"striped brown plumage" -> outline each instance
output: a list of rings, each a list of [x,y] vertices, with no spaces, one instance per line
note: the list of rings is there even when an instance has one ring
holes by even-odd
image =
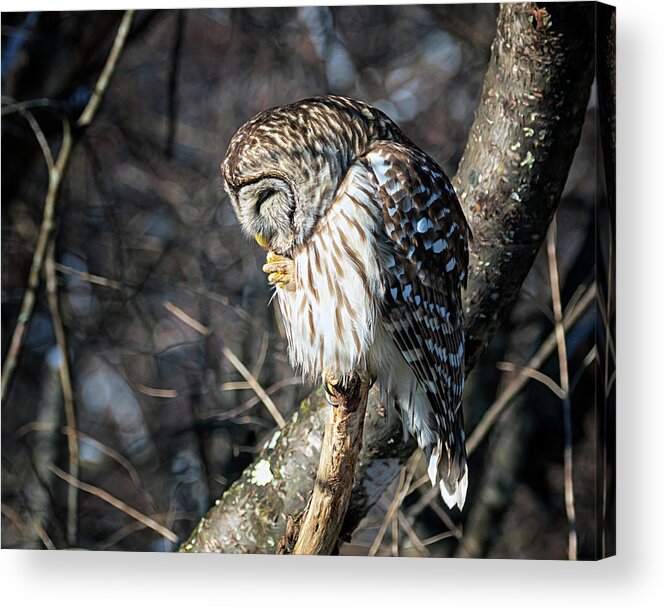
[[[291,264],[289,288],[277,286],[277,297],[284,318],[292,364],[313,380],[329,372],[342,375],[355,371],[366,372],[377,379],[384,401],[394,404],[401,412],[406,429],[413,434],[427,455],[429,476],[449,506],[463,506],[468,482],[461,401],[464,383],[464,343],[461,293],[467,277],[469,228],[450,182],[436,162],[409,140],[385,114],[365,104],[343,97],[313,98],[263,112],[241,127],[231,142],[222,167],[226,188],[243,229],[250,235],[260,235],[273,251]]]

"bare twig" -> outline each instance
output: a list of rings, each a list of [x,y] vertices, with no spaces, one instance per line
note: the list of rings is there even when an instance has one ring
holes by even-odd
[[[552,300],[555,323],[555,331],[560,373],[560,385],[562,392],[562,399],[564,427],[564,492],[566,513],[569,525],[568,540],[568,560],[577,560],[577,538],[573,476],[571,403],[570,399],[568,361],[559,282],[556,239],[557,235],[556,216],[552,222],[547,237],[547,249]]]
[[[226,345],[222,345],[222,352],[225,357],[249,384],[250,386],[261,400],[279,427],[283,428],[287,423],[268,394],[242,362]]]
[[[32,537],[28,527],[23,520],[17,511],[8,504],[3,503],[0,504],[0,511],[14,526],[21,535],[24,541],[30,540]]]
[[[60,381],[64,405],[67,435],[69,460],[68,469],[70,475],[74,478],[78,478],[79,467],[78,444],[76,426],[76,414],[74,400],[74,395],[68,358],[67,342],[59,307],[56,273],[54,263],[54,241],[51,237],[47,250],[44,270],[48,303],[55,332],[56,340],[60,354],[59,367]],[[72,546],[76,545],[78,502],[78,490],[70,485],[68,492],[67,541]]]
[[[22,109],[18,112],[25,118],[32,130],[42,151],[49,173],[54,169],[55,163],[49,146],[45,136],[42,130],[34,116],[29,110]]]
[[[58,272],[75,277],[90,283],[118,290],[122,289],[123,287],[121,283],[114,280],[86,272],[82,272],[69,266],[59,263],[55,263],[55,268]]]
[[[136,521],[132,521],[119,529],[103,541],[96,546],[97,550],[106,550],[131,535],[148,527],[144,523]],[[178,513],[174,515],[168,514],[154,514],[149,517],[156,520],[167,519],[171,517],[175,520],[191,520],[194,515],[187,513]]]
[[[83,482],[69,475],[52,464],[49,468],[54,474],[65,481],[70,485],[77,487],[80,490],[95,496],[126,514],[133,519],[140,522],[147,527],[155,531],[165,538],[174,543],[178,541],[176,534],[153,519],[147,516],[105,491],[95,486]]]
[[[56,204],[60,186],[66,166],[68,162],[72,145],[71,127],[67,118],[63,116],[63,139],[55,166],[49,173],[49,183],[36,247],[34,252],[26,289],[20,309],[17,321],[3,365],[2,376],[2,385],[0,393],[3,402],[6,396],[9,384],[17,364],[26,330],[34,308],[36,292],[39,284],[47,246],[55,224],[54,216]]]
[[[33,525],[39,537],[47,550],[56,550],[55,546],[48,534],[41,524],[39,519],[35,517],[33,520]]]
[[[261,400],[279,427],[283,428],[286,424],[285,420],[268,394],[238,357],[226,345],[222,344],[221,350],[226,359],[232,364]],[[200,322],[169,301],[166,301],[163,306],[171,313],[204,337],[211,335],[211,330]]]
[[[426,544],[420,538],[407,518],[401,510],[398,509],[397,516],[400,527],[403,529],[407,536],[421,556],[427,557],[431,556]],[[448,537],[453,536],[453,534],[447,531]]]
[[[20,113],[35,108],[53,107],[57,105],[57,102],[47,98],[39,98],[41,99],[36,99],[17,102],[12,102],[2,108],[0,112],[0,116],[7,116],[16,112]],[[8,101],[3,95],[3,102]]]
[[[401,505],[404,496],[405,488],[406,468],[404,465],[400,471],[400,475],[397,484],[393,500],[390,504],[368,553],[370,557],[375,556],[381,546],[389,524]],[[406,489],[409,489],[407,484]]]
[[[553,392],[559,399],[563,399],[564,395],[564,392],[560,386],[550,377],[540,371],[526,367],[520,368],[509,362],[498,362],[497,367],[499,370],[509,372],[517,371],[519,375],[523,375],[541,383]]]
[[[77,121],[77,127],[86,127],[91,123],[96,113],[116,67],[119,58],[125,45],[126,41],[134,16],[134,10],[125,10],[114,40],[113,45],[100,76],[97,80],[92,94],[86,106]]]
[[[467,452],[470,456],[477,448],[502,413],[510,406],[511,402],[529,381],[529,377],[520,374],[508,385],[497,399],[487,410],[467,441]],[[562,320],[562,328],[566,331],[572,327],[594,301],[596,294],[596,287],[594,282],[586,291],[584,295],[577,304]],[[554,331],[542,344],[536,353],[530,360],[525,368],[532,370],[538,370],[555,349],[557,345],[556,333]]]

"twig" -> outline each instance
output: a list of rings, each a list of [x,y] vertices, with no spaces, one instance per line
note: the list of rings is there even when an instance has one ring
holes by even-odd
[[[467,454],[471,455],[486,436],[500,415],[510,406],[511,402],[529,381],[529,377],[520,374],[508,385],[497,399],[487,410],[467,441]],[[562,328],[566,331],[572,327],[594,301],[596,294],[596,286],[594,282],[586,291],[575,307],[566,314],[562,321]],[[557,344],[556,333],[552,332],[548,338],[543,342],[537,352],[530,360],[526,366],[527,369],[538,370],[554,350]]]
[[[135,487],[144,493],[148,502],[154,509],[154,501],[148,492],[144,488],[138,472],[128,459],[114,449],[105,444],[96,438],[77,430],[76,433],[80,441],[88,442],[94,444],[99,451],[117,463],[126,471]],[[53,430],[57,427],[51,423],[43,422],[29,422],[17,430],[15,437],[18,439],[30,432],[44,432]],[[60,430],[64,435],[68,435],[68,427],[62,426]]]
[[[427,545],[422,541],[413,528],[413,527],[407,518],[401,510],[398,510],[397,515],[399,524],[402,528],[411,542],[421,555],[425,557],[429,557],[432,555],[427,548]],[[449,537],[454,535],[447,531]]]
[[[113,506],[147,527],[155,531],[165,538],[174,543],[178,541],[176,534],[151,518],[147,516],[105,491],[95,486],[83,482],[69,475],[54,465],[48,467],[54,474],[65,481],[70,485],[74,486],[83,491],[97,497],[103,501]]]
[[[279,427],[283,428],[287,423],[268,394],[265,390],[247,368],[233,352],[226,345],[222,344],[221,349],[222,353],[246,381],[261,400]],[[211,334],[211,330],[200,322],[169,301],[166,301],[163,306],[170,312],[201,335],[206,337]]]
[[[380,548],[386,533],[388,526],[393,518],[402,502],[405,489],[406,467],[402,466],[400,472],[394,497],[388,508],[373,542],[367,556],[374,557]]]
[[[0,511],[14,526],[21,535],[24,541],[29,541],[32,537],[28,527],[23,520],[17,511],[8,504],[3,503],[0,504]],[[5,535],[3,527],[3,536]]]
[[[34,116],[29,110],[22,109],[18,112],[25,118],[32,130],[42,151],[47,167],[49,174],[54,168],[55,163],[49,146],[45,136],[42,130]]]
[[[186,12],[182,9],[177,11],[173,46],[171,50],[171,62],[169,78],[167,103],[168,127],[166,146],[165,150],[167,158],[171,158],[173,154],[173,150],[177,126],[177,120],[178,103],[177,88],[181,54],[180,52],[186,20]]]
[[[87,272],[83,272],[61,263],[55,263],[55,269],[61,273],[72,276],[90,283],[117,290],[121,290],[123,287],[121,283],[101,276],[92,274]]]
[[[560,386],[550,377],[540,371],[526,367],[520,368],[510,362],[497,362],[497,368],[502,371],[509,372],[517,371],[519,375],[523,375],[541,383],[553,392],[559,399],[563,399],[564,395],[564,392]]]
[[[92,94],[77,122],[77,127],[86,127],[92,122],[113,74],[130,30],[134,14],[134,10],[125,10],[114,40],[113,45],[102,71],[96,83]]]
[[[222,345],[222,353],[248,383],[266,407],[279,427],[283,428],[287,423],[268,394],[251,373],[234,353],[226,345]]]
[[[35,108],[53,107],[57,105],[57,102],[47,98],[39,98],[41,99],[26,100],[26,101],[11,103],[3,107],[0,112],[0,116],[7,116],[17,112],[21,113],[21,112]],[[5,100],[4,95],[3,97],[3,103]]]
[[[102,551],[108,549],[127,537],[144,529],[147,527],[144,523],[133,521],[120,528],[103,541],[97,545],[96,549]],[[163,519],[173,517],[173,520],[191,520],[194,516],[189,513],[177,514],[174,516],[168,514],[155,514],[150,517],[154,519]]]
[[[356,374],[349,379],[344,379],[344,386],[335,376],[328,376],[326,384],[333,407],[326,423],[314,490],[302,521],[298,537],[292,554],[300,555],[331,555],[337,546],[339,534],[347,509],[353,485],[354,472],[362,441],[362,434],[370,382]]]
[[[555,329],[560,375],[560,386],[563,394],[562,399],[564,426],[564,498],[569,530],[568,535],[568,560],[577,560],[577,539],[575,505],[574,487],[573,483],[572,430],[571,403],[570,399],[568,361],[559,282],[556,241],[557,235],[556,216],[552,222],[547,237],[547,249],[552,300],[555,323]]]
[[[33,525],[38,535],[42,541],[46,549],[51,550],[57,550],[54,544],[41,524],[39,519],[36,516],[33,520]]]
[[[67,343],[63,324],[59,309],[56,272],[54,262],[54,241],[51,237],[47,250],[44,271],[48,303],[55,332],[56,340],[60,354],[59,365],[59,371],[65,414],[69,460],[68,466],[69,474],[74,478],[78,478],[79,467],[78,444],[76,425],[76,415],[73,390],[69,365]],[[71,486],[68,490],[67,540],[71,547],[76,545],[78,502],[78,490]]]
[[[28,279],[27,287],[22,302],[17,321],[3,365],[0,395],[3,402],[6,396],[9,384],[17,364],[26,330],[34,308],[36,291],[39,285],[47,245],[55,224],[54,215],[57,198],[64,171],[69,159],[72,143],[71,128],[67,118],[63,116],[63,139],[55,166],[49,173],[49,183],[43,211],[43,216]]]

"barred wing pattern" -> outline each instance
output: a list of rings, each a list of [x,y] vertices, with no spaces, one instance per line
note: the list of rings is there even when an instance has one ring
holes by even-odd
[[[380,142],[364,157],[374,182],[385,225],[388,246],[384,277],[385,292],[382,308],[383,321],[427,396],[430,406],[427,421],[415,421],[415,409],[410,410],[411,420],[406,422],[426,453],[428,461],[428,472],[433,484],[440,480],[441,493],[448,505],[463,505],[467,483],[465,442],[461,404],[464,381],[464,342],[461,291],[466,282],[469,228],[451,184],[443,172],[433,160],[417,149],[394,142]]]

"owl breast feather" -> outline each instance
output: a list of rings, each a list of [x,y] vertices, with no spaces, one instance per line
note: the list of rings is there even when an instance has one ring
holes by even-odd
[[[370,196],[370,187],[365,188],[361,173],[352,167],[341,186],[335,199],[306,244],[294,253],[296,287],[295,291],[278,290],[278,299],[285,325],[292,365],[307,378],[315,380],[325,372],[343,374],[368,368],[371,349],[375,341],[383,291],[380,257],[377,244],[378,211]]]

